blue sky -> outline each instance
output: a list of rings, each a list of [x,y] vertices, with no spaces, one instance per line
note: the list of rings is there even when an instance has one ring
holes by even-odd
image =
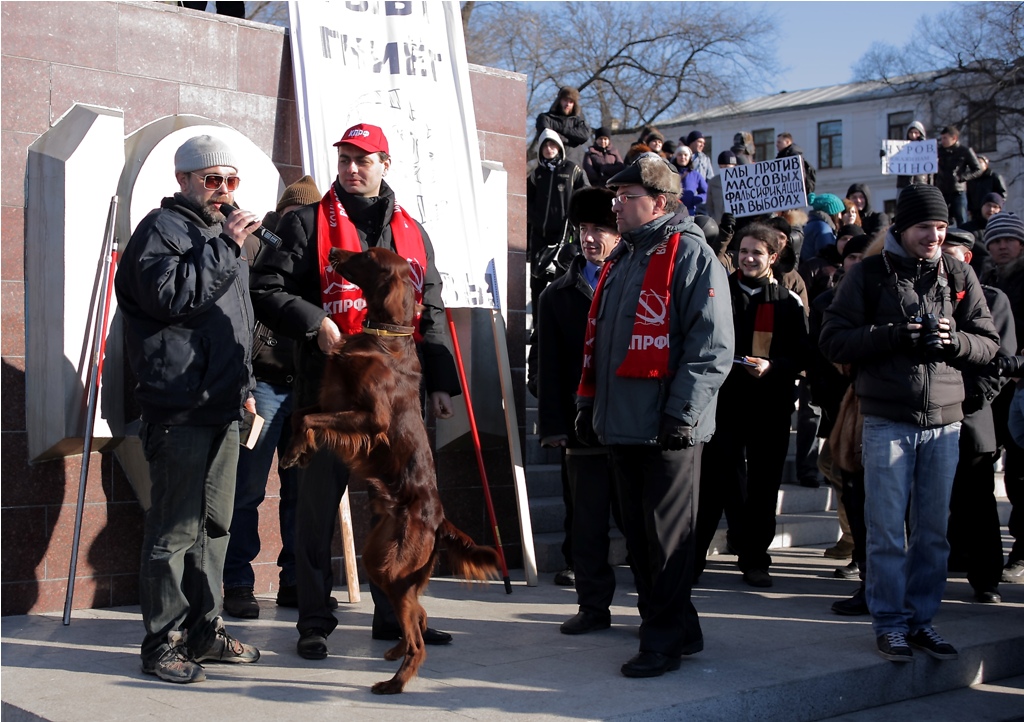
[[[777,78],[773,91],[790,91],[849,82],[853,75],[852,67],[875,41],[904,46],[920,17],[942,13],[956,6],[954,2],[820,2],[771,2],[763,4],[778,16],[780,35],[777,51],[781,67],[788,67]]]

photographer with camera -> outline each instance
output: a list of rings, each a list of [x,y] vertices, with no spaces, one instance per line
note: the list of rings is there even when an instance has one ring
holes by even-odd
[[[912,660],[911,645],[938,659],[955,659],[958,652],[931,627],[944,591],[949,548],[946,536],[951,489],[958,458],[958,447],[965,395],[961,366],[987,364],[995,355],[1000,341],[979,282],[969,265],[940,251],[947,230],[948,208],[939,190],[932,186],[915,185],[905,188],[898,199],[894,225],[889,228],[881,256],[867,258],[850,270],[825,314],[820,339],[822,352],[832,363],[853,364],[856,370],[855,388],[864,417],[862,447],[867,535],[866,596],[880,655],[896,663]],[[909,510],[909,534],[905,543],[904,525]]]

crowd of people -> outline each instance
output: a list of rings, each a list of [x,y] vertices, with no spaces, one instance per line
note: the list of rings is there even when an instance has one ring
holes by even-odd
[[[563,87],[550,110],[536,119],[538,163],[527,180],[528,243],[534,324],[528,384],[537,396],[540,443],[562,451],[567,565],[555,582],[576,587],[579,611],[559,627],[567,635],[608,629],[616,576],[608,563],[610,515],[625,536],[641,621],[638,653],[621,667],[625,677],[659,677],[705,646],[692,595],[723,514],[745,584],[772,587],[770,547],[794,411],[797,407],[797,472],[801,484],[818,486],[820,474],[839,491],[842,536],[825,555],[853,561],[836,573],[862,580],[857,593],[832,605],[839,615],[871,615],[879,653],[895,662],[908,661],[914,647],[942,660],[958,653],[932,626],[949,569],[964,569],[979,603],[1000,603],[999,583],[1024,583],[1024,395],[1015,392],[1024,317],[1024,221],[1004,211],[1006,185],[945,127],[937,175],[901,177],[894,219],[873,207],[869,186],[855,182],[843,196],[815,192],[815,173],[803,157],[809,206],[775,214],[738,217],[724,211],[720,181],[696,129],[675,143],[651,127],[620,157],[606,128],[598,128],[580,166],[565,155],[591,138],[575,89]],[[142,671],[174,683],[205,680],[204,663],[256,663],[261,652],[229,635],[221,617],[258,618],[252,563],[260,549],[258,512],[275,452],[287,448],[292,410],[314,404],[325,358],[361,326],[359,293],[336,281],[323,260],[331,249],[393,248],[422,269],[417,345],[423,364],[424,405],[438,420],[452,416],[452,396],[462,393],[445,327],[440,277],[429,235],[400,205],[385,178],[393,160],[382,128],[357,123],[338,139],[338,176],[324,194],[308,175],[286,188],[275,211],[263,217],[231,207],[244,163],[228,142],[206,135],[190,138],[174,154],[175,192],[134,229],[115,278],[152,485],[152,507],[146,516],[141,565]],[[279,606],[298,608],[296,652],[305,659],[325,659],[335,626],[331,540],[350,473],[331,453],[320,451],[304,469],[281,470]],[[994,463],[1002,455],[1014,546],[1004,561],[994,494]],[[387,598],[371,584],[374,639],[397,640],[401,633]],[[718,171],[757,161],[749,132],[717,156]],[[252,450],[239,448],[239,421],[249,412],[267,419]],[[784,132],[777,140],[778,157],[803,154]],[[253,233],[260,224],[280,235],[280,243],[263,243]],[[448,644],[452,635],[426,627],[426,644]],[[925,127],[915,121],[907,140],[924,139]]]
[[[690,598],[723,515],[728,524],[727,543],[746,585],[769,588],[776,505],[796,411],[796,471],[799,484],[817,488],[824,477],[839,495],[840,538],[824,555],[849,562],[835,575],[862,581],[855,595],[832,604],[837,615],[871,615],[879,654],[894,662],[910,661],[914,647],[940,660],[958,656],[932,625],[950,570],[965,571],[977,603],[1000,603],[999,583],[1024,583],[1024,438],[1013,433],[1024,395],[1016,393],[1024,302],[1024,220],[1004,210],[1007,188],[1002,178],[960,141],[957,127],[940,129],[936,174],[898,177],[894,218],[875,206],[868,183],[852,183],[843,194],[820,191],[816,170],[788,132],[778,134],[775,158],[801,157],[808,206],[771,214],[738,217],[727,212],[721,189],[723,169],[758,161],[750,133],[738,133],[713,169],[699,129],[669,142],[658,129],[648,126],[622,156],[604,126],[583,159],[588,187],[532,199],[527,225],[532,250],[556,207],[567,209],[553,264],[533,273],[534,326],[527,384],[537,396],[540,444],[562,450],[567,539],[564,569],[554,581],[576,585],[579,611],[560,627],[568,635],[607,629],[614,581],[606,567],[609,511],[625,537],[641,615],[640,653],[621,668],[625,676],[657,676],[678,667],[680,657],[702,649],[699,620]],[[995,465],[1002,462],[1014,545],[1004,560],[994,488]],[[578,92],[564,87],[558,97],[571,97],[575,123],[583,124]],[[927,128],[914,120],[905,140],[924,141]],[[527,181],[536,188],[546,171],[538,167]]]

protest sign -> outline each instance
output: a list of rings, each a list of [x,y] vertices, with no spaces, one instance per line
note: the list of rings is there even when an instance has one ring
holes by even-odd
[[[430,236],[443,282],[445,306],[496,306],[497,285],[493,270],[495,257],[507,250],[489,246],[477,215],[483,180],[459,6],[452,2],[310,2],[289,2],[289,12],[303,170],[314,177],[321,192],[327,189],[337,174],[337,153],[333,144],[350,125],[368,123],[381,127],[388,140],[392,162],[386,181],[405,210],[422,223]]]
[[[884,155],[882,159],[882,175],[915,175],[934,174],[938,171],[937,159],[938,141],[933,139],[916,141],[900,140],[886,140],[883,144]]]
[[[804,182],[802,156],[797,155],[723,169],[723,196],[725,211],[738,217],[762,214],[807,206]]]

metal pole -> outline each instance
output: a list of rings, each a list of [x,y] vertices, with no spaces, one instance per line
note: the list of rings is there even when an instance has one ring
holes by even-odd
[[[508,568],[503,550],[498,526],[489,487],[488,480],[482,454],[482,448],[469,391],[469,386],[466,375],[454,322],[450,309],[445,308],[450,332],[452,337],[456,361],[462,387],[479,471],[487,509],[495,538],[495,546],[501,564],[506,593],[511,595],[512,589]]]
[[[69,626],[72,606],[83,515],[86,486],[94,427],[101,365],[109,311],[113,277],[112,268],[116,254],[114,243],[114,228],[118,199],[116,195],[111,198],[104,238],[103,254],[105,259],[100,278],[101,295],[97,304],[98,315],[93,325],[94,337],[87,388],[88,393],[82,459],[69,572],[63,619],[63,626]]]

